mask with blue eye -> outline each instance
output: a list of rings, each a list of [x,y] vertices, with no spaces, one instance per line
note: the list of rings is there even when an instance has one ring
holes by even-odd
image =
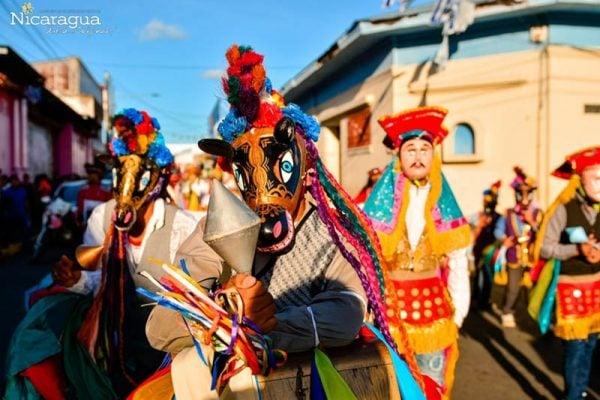
[[[118,230],[127,230],[132,226],[136,219],[137,211],[161,194],[164,188],[164,184],[168,181],[169,170],[165,168],[161,168],[150,159],[133,154],[114,158],[112,162],[113,163],[112,174],[113,195],[115,202],[115,224]]]
[[[208,153],[223,157],[229,162],[238,187],[244,200],[252,210],[256,212],[262,220],[258,243],[258,251],[274,254],[283,254],[293,246],[293,238],[295,233],[294,220],[304,198],[306,188],[304,184],[307,168],[306,143],[300,127],[290,118],[284,117],[273,127],[253,128],[238,137],[231,143],[218,139],[204,139],[199,142],[200,148]]]
[[[293,173],[294,167],[294,162],[293,155],[291,150],[287,150],[281,157],[279,164],[280,173],[281,179],[283,183],[287,183],[291,178]]]
[[[139,181],[139,185],[138,190],[139,192],[143,192],[148,186],[150,182],[151,176],[151,172],[147,169],[142,175]]]

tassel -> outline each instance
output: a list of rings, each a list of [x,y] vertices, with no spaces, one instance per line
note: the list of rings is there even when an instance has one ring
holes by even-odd
[[[421,389],[414,376],[409,369],[407,364],[389,344],[379,330],[369,323],[365,323],[369,330],[383,343],[384,343],[391,357],[399,390],[401,394],[401,398],[404,399],[425,400],[425,397]],[[425,380],[426,386],[427,389],[427,380]]]
[[[134,285],[125,256],[126,252],[125,247],[127,240],[127,235],[112,226],[108,233],[110,242],[107,247],[108,257],[102,268],[102,275],[100,287],[86,316],[77,334],[78,340],[83,344],[99,367],[107,372],[118,391],[130,391],[137,383],[131,375],[125,365],[128,351],[128,341],[125,334],[127,330],[125,326],[133,309],[136,297]]]

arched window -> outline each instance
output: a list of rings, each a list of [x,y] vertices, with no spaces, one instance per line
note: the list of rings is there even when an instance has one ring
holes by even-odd
[[[471,126],[465,123],[461,123],[456,125],[454,135],[454,146],[453,151],[454,155],[475,155],[475,135],[473,130]]]

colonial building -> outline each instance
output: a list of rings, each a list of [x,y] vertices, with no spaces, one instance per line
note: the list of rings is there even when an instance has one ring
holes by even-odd
[[[8,46],[0,46],[0,169],[6,174],[28,172],[31,176],[42,173],[57,176],[76,173],[84,174],[83,164],[92,160],[94,143],[99,138],[101,114],[88,114],[92,109],[79,109],[79,113],[44,86],[45,78]]]
[[[99,85],[80,58],[72,56],[60,59],[40,61],[32,63],[33,67],[45,78],[45,87],[57,96],[79,114],[93,119],[102,125],[104,135],[109,128],[111,116],[114,112],[114,95],[110,73],[105,73],[103,83]],[[98,151],[102,151],[102,145],[100,141],[95,144]]]
[[[40,61],[31,64],[45,79],[44,86],[55,94],[73,109],[81,115],[92,118],[99,122],[102,120],[103,113],[102,106],[102,86],[96,82],[96,81],[78,57],[69,57],[61,59]]]
[[[442,153],[446,172],[466,213],[474,212],[480,207],[482,190],[500,177],[507,184],[513,178],[512,167],[517,164],[539,179],[538,199],[546,207],[564,184],[548,174],[563,161],[564,155],[582,147],[600,144],[600,2],[581,0],[530,0],[526,3],[508,6],[495,1],[478,1],[473,24],[462,34],[450,36],[449,45],[450,60],[442,70],[431,63],[441,43],[441,27],[429,24],[431,9],[410,10],[357,21],[324,53],[286,84],[282,90],[286,100],[297,103],[318,117],[323,128],[319,145],[322,157],[352,195],[367,181],[367,170],[386,164],[391,156],[381,142],[385,134],[376,121],[380,116],[421,105],[441,105],[450,110],[445,124],[454,133],[445,141]],[[500,204],[506,208],[513,200],[511,190],[505,185],[501,191]]]

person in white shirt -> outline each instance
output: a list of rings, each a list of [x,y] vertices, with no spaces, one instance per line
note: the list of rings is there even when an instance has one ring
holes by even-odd
[[[146,271],[158,279],[163,275],[162,263],[179,265],[180,260],[185,259],[190,274],[198,280],[214,275],[213,264],[205,255],[213,251],[203,242],[190,237],[198,222],[197,218],[167,202],[166,189],[173,159],[159,131],[158,122],[143,111],[125,109],[113,118],[115,134],[109,145],[111,152],[110,162],[113,167],[113,199],[96,207],[89,219],[83,242],[87,251],[76,253],[76,261],[63,256],[53,270],[54,283],[86,296],[87,306],[82,306],[82,323],[73,331],[100,373],[106,375],[99,385],[121,399],[159,367],[165,355],[149,346],[145,333],[145,326],[151,307],[144,307],[145,303],[136,293],[136,288],[155,289],[150,281],[139,273]],[[82,367],[65,359],[65,367],[70,385],[74,387],[78,398],[95,398],[94,385],[88,382],[89,376],[72,372]],[[63,351],[80,351],[75,344],[75,350],[67,348]],[[85,257],[85,253],[99,255]]]
[[[458,354],[457,347],[458,331],[469,309],[470,295],[467,252],[471,239],[470,229],[441,170],[441,159],[436,147],[449,133],[442,124],[447,111],[439,107],[420,107],[378,120],[386,132],[384,143],[399,154],[387,167],[365,204],[365,211],[372,221],[380,239],[383,255],[393,286],[386,289],[389,318],[393,329],[400,330],[403,324],[425,381],[434,381],[443,397],[449,397],[454,377],[454,369]]]

